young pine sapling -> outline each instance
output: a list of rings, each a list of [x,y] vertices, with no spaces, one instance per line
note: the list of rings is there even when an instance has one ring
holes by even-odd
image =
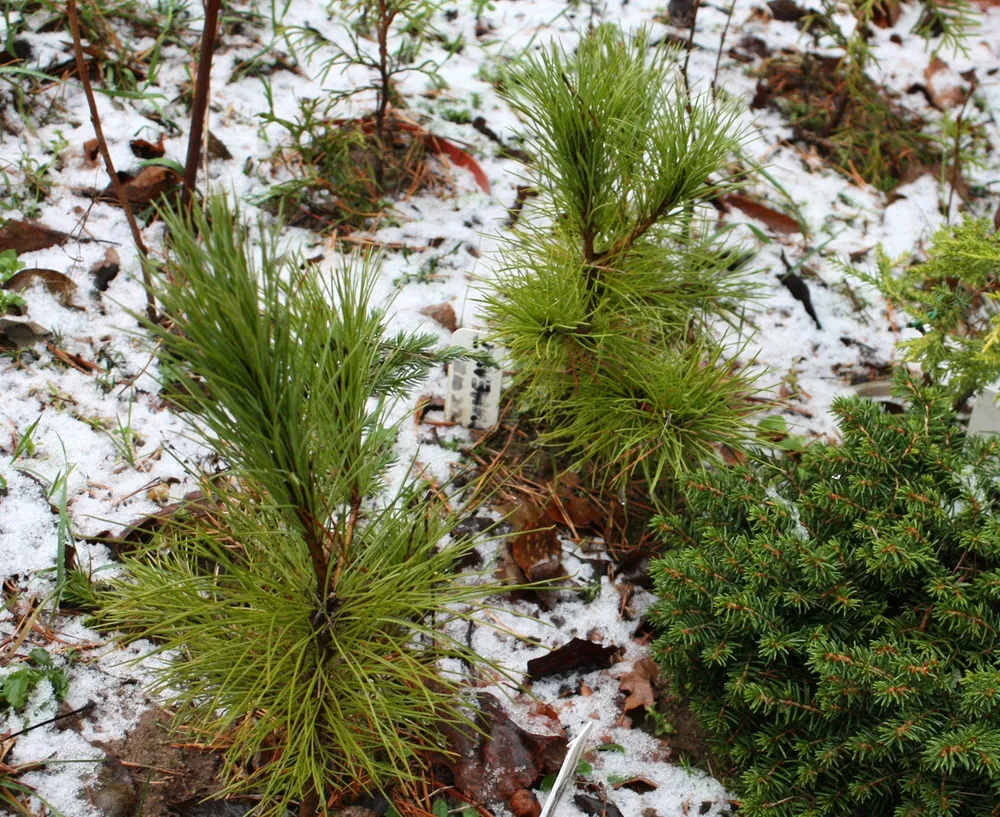
[[[496,339],[510,351],[521,408],[536,415],[543,424],[542,440],[562,448],[577,460],[593,462],[616,488],[638,474],[655,487],[709,454],[721,443],[739,448],[745,440],[754,377],[733,371],[710,327],[719,318],[736,321],[753,288],[708,235],[701,207],[719,189],[710,179],[742,142],[735,108],[712,103],[706,95],[689,98],[678,83],[674,51],[650,44],[646,31],[629,37],[613,26],[601,26],[586,37],[572,54],[555,44],[511,67],[503,93],[524,124],[527,146],[535,158],[535,186],[540,194],[507,241],[494,287],[483,300]]]
[[[198,434],[228,465],[227,473],[203,480],[202,512],[179,516],[124,560],[125,574],[98,591],[100,624],[127,639],[150,638],[170,659],[157,670],[160,689],[170,689],[180,720],[213,745],[226,745],[226,792],[259,795],[261,815],[282,816],[294,800],[303,816],[324,812],[348,790],[386,787],[417,775],[428,750],[443,748],[442,725],[464,721],[457,678],[438,674],[441,659],[481,660],[441,631],[443,623],[476,606],[492,588],[457,581],[454,563],[473,546],[467,539],[442,547],[455,523],[416,486],[402,487],[394,497],[382,497],[397,428],[386,418],[390,403],[410,390],[433,366],[456,357],[458,350],[435,351],[433,336],[386,333],[386,311],[372,307],[374,260],[348,261],[327,280],[317,269],[282,259],[275,232],[249,230],[223,200],[214,197],[204,212],[163,215],[169,229],[169,275],[155,278],[155,294],[172,325],[145,323],[174,379],[188,384],[176,397]]]

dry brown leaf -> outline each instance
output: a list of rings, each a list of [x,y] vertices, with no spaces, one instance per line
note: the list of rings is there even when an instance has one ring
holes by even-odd
[[[532,682],[547,677],[575,672],[586,672],[610,667],[620,648],[614,645],[605,645],[576,637],[542,656],[527,661],[527,681]]]
[[[492,805],[502,802],[512,807],[515,796],[526,802],[518,792],[531,787],[541,775],[557,773],[566,755],[567,739],[557,720],[553,725],[555,729],[547,734],[529,732],[512,721],[496,698],[484,693],[479,696],[480,711],[475,723],[479,731],[468,727],[449,726],[444,729],[452,752],[442,760],[453,769],[455,789],[472,801]]]
[[[99,142],[95,137],[86,141],[83,146],[82,153],[84,166],[89,167],[96,167],[99,163],[100,155]]]
[[[510,540],[509,550],[513,561],[529,581],[545,581],[566,576],[561,561],[562,549],[558,534],[554,527],[549,521],[545,512],[534,503],[526,501],[518,506],[510,516],[510,521],[516,531],[521,532]]]
[[[457,317],[453,307],[449,302],[444,302],[439,304],[428,306],[421,309],[420,313],[432,319],[446,329],[453,332],[458,328]]]
[[[107,290],[110,283],[118,275],[121,265],[120,256],[114,248],[109,248],[105,253],[104,257],[91,268],[90,273],[93,277],[94,281],[94,286],[98,291],[103,292]]]
[[[882,0],[875,4],[872,10],[872,22],[877,26],[884,29],[893,27],[899,19],[902,13],[902,2],[899,0]]]
[[[23,347],[50,338],[53,334],[43,326],[35,322],[26,320],[18,320],[11,318],[0,318],[0,345]]]
[[[131,205],[143,207],[151,203],[164,193],[176,186],[180,180],[180,176],[172,169],[157,165],[152,165],[144,168],[133,178],[124,181],[123,188],[126,199]],[[100,194],[102,199],[114,205],[120,205],[113,187],[110,183]]]
[[[55,270],[39,268],[28,268],[18,272],[7,281],[2,287],[6,290],[17,292],[22,292],[41,282],[49,293],[57,297],[60,303],[65,307],[77,310],[85,309],[74,302],[73,297],[79,287],[66,275]]]
[[[594,524],[604,519],[605,515],[600,508],[581,487],[581,478],[577,472],[565,472],[559,476],[555,494],[546,507],[546,513],[549,519],[559,524],[579,528]]]
[[[223,141],[216,136],[213,132],[209,131],[207,136],[206,151],[207,155],[210,160],[220,160],[225,161],[233,159],[233,155]]]
[[[635,775],[625,780],[618,781],[612,784],[614,789],[626,788],[641,794],[656,790],[659,786],[656,782],[647,777]]]
[[[797,220],[788,215],[760,202],[737,193],[731,193],[722,197],[722,202],[726,205],[737,208],[746,215],[762,222],[773,232],[787,235],[801,233],[801,228]]]
[[[69,234],[50,228],[37,222],[24,220],[20,221],[8,220],[0,228],[0,252],[12,249],[19,255],[25,253],[41,250],[63,243],[69,238]]]
[[[951,69],[947,63],[935,56],[930,61],[924,73],[925,82],[929,98],[934,107],[941,111],[964,104],[968,90],[961,77]]]
[[[132,153],[137,157],[146,160],[161,158],[165,155],[165,149],[162,134],[159,141],[154,143],[141,139],[134,139],[130,141],[130,148]]]
[[[624,706],[624,711],[627,713],[639,708],[649,708],[655,704],[655,696],[653,685],[659,674],[659,668],[653,659],[647,656],[634,662],[632,669],[620,675],[618,679],[620,689],[628,694]]]

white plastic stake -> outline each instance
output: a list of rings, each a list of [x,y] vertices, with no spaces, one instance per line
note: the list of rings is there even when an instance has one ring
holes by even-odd
[[[997,403],[997,398],[1000,391],[1000,382],[996,382],[985,388],[982,393],[977,396],[974,405],[969,421],[968,434],[984,435],[1000,433],[1000,408]]]
[[[557,805],[564,793],[570,780],[575,777],[575,771],[586,746],[586,739],[594,725],[594,722],[588,722],[573,741],[568,745],[566,757],[560,769],[552,789],[547,798],[540,817],[553,817]]]
[[[445,407],[445,419],[470,428],[483,429],[490,428],[498,422],[503,368],[487,366],[471,360],[457,360],[449,366]],[[486,333],[480,330],[463,328],[453,332],[452,343],[463,348],[489,353],[502,367],[503,363],[502,349],[484,340]]]

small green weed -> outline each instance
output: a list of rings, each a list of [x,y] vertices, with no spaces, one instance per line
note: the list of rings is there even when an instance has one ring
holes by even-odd
[[[24,263],[19,260],[16,251],[11,249],[0,252],[0,288],[19,271],[25,267]],[[0,317],[12,308],[19,309],[26,306],[24,299],[17,293],[0,289]]]
[[[28,656],[30,663],[23,664],[0,678],[0,710],[5,705],[15,710],[20,710],[25,707],[31,694],[42,680],[46,680],[51,684],[56,700],[62,701],[68,692],[69,678],[61,668],[56,667],[50,654],[42,648],[35,648],[30,651]]]

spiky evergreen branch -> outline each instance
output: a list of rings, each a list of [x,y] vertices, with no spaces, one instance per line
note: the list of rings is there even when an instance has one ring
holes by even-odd
[[[663,540],[678,547],[651,567],[660,601],[652,614],[660,633],[654,649],[665,670],[742,774],[732,782],[747,817],[925,816],[980,817],[995,815],[1000,796],[1000,524],[1000,441],[962,438],[946,394],[903,379],[898,385],[911,406],[902,416],[889,415],[877,404],[853,398],[835,401],[843,443],[810,445],[799,461],[773,461],[766,468],[737,468],[691,475],[681,483],[687,516],[670,515],[658,520]]]
[[[1000,235],[988,220],[966,218],[960,225],[942,227],[933,237],[926,262],[894,272],[899,262],[891,259],[879,248],[875,273],[855,271],[858,276],[877,287],[890,302],[907,313],[922,336],[901,342],[907,359],[919,363],[927,375],[951,392],[957,406],[1000,376],[1000,312],[995,304],[1000,292]]]

